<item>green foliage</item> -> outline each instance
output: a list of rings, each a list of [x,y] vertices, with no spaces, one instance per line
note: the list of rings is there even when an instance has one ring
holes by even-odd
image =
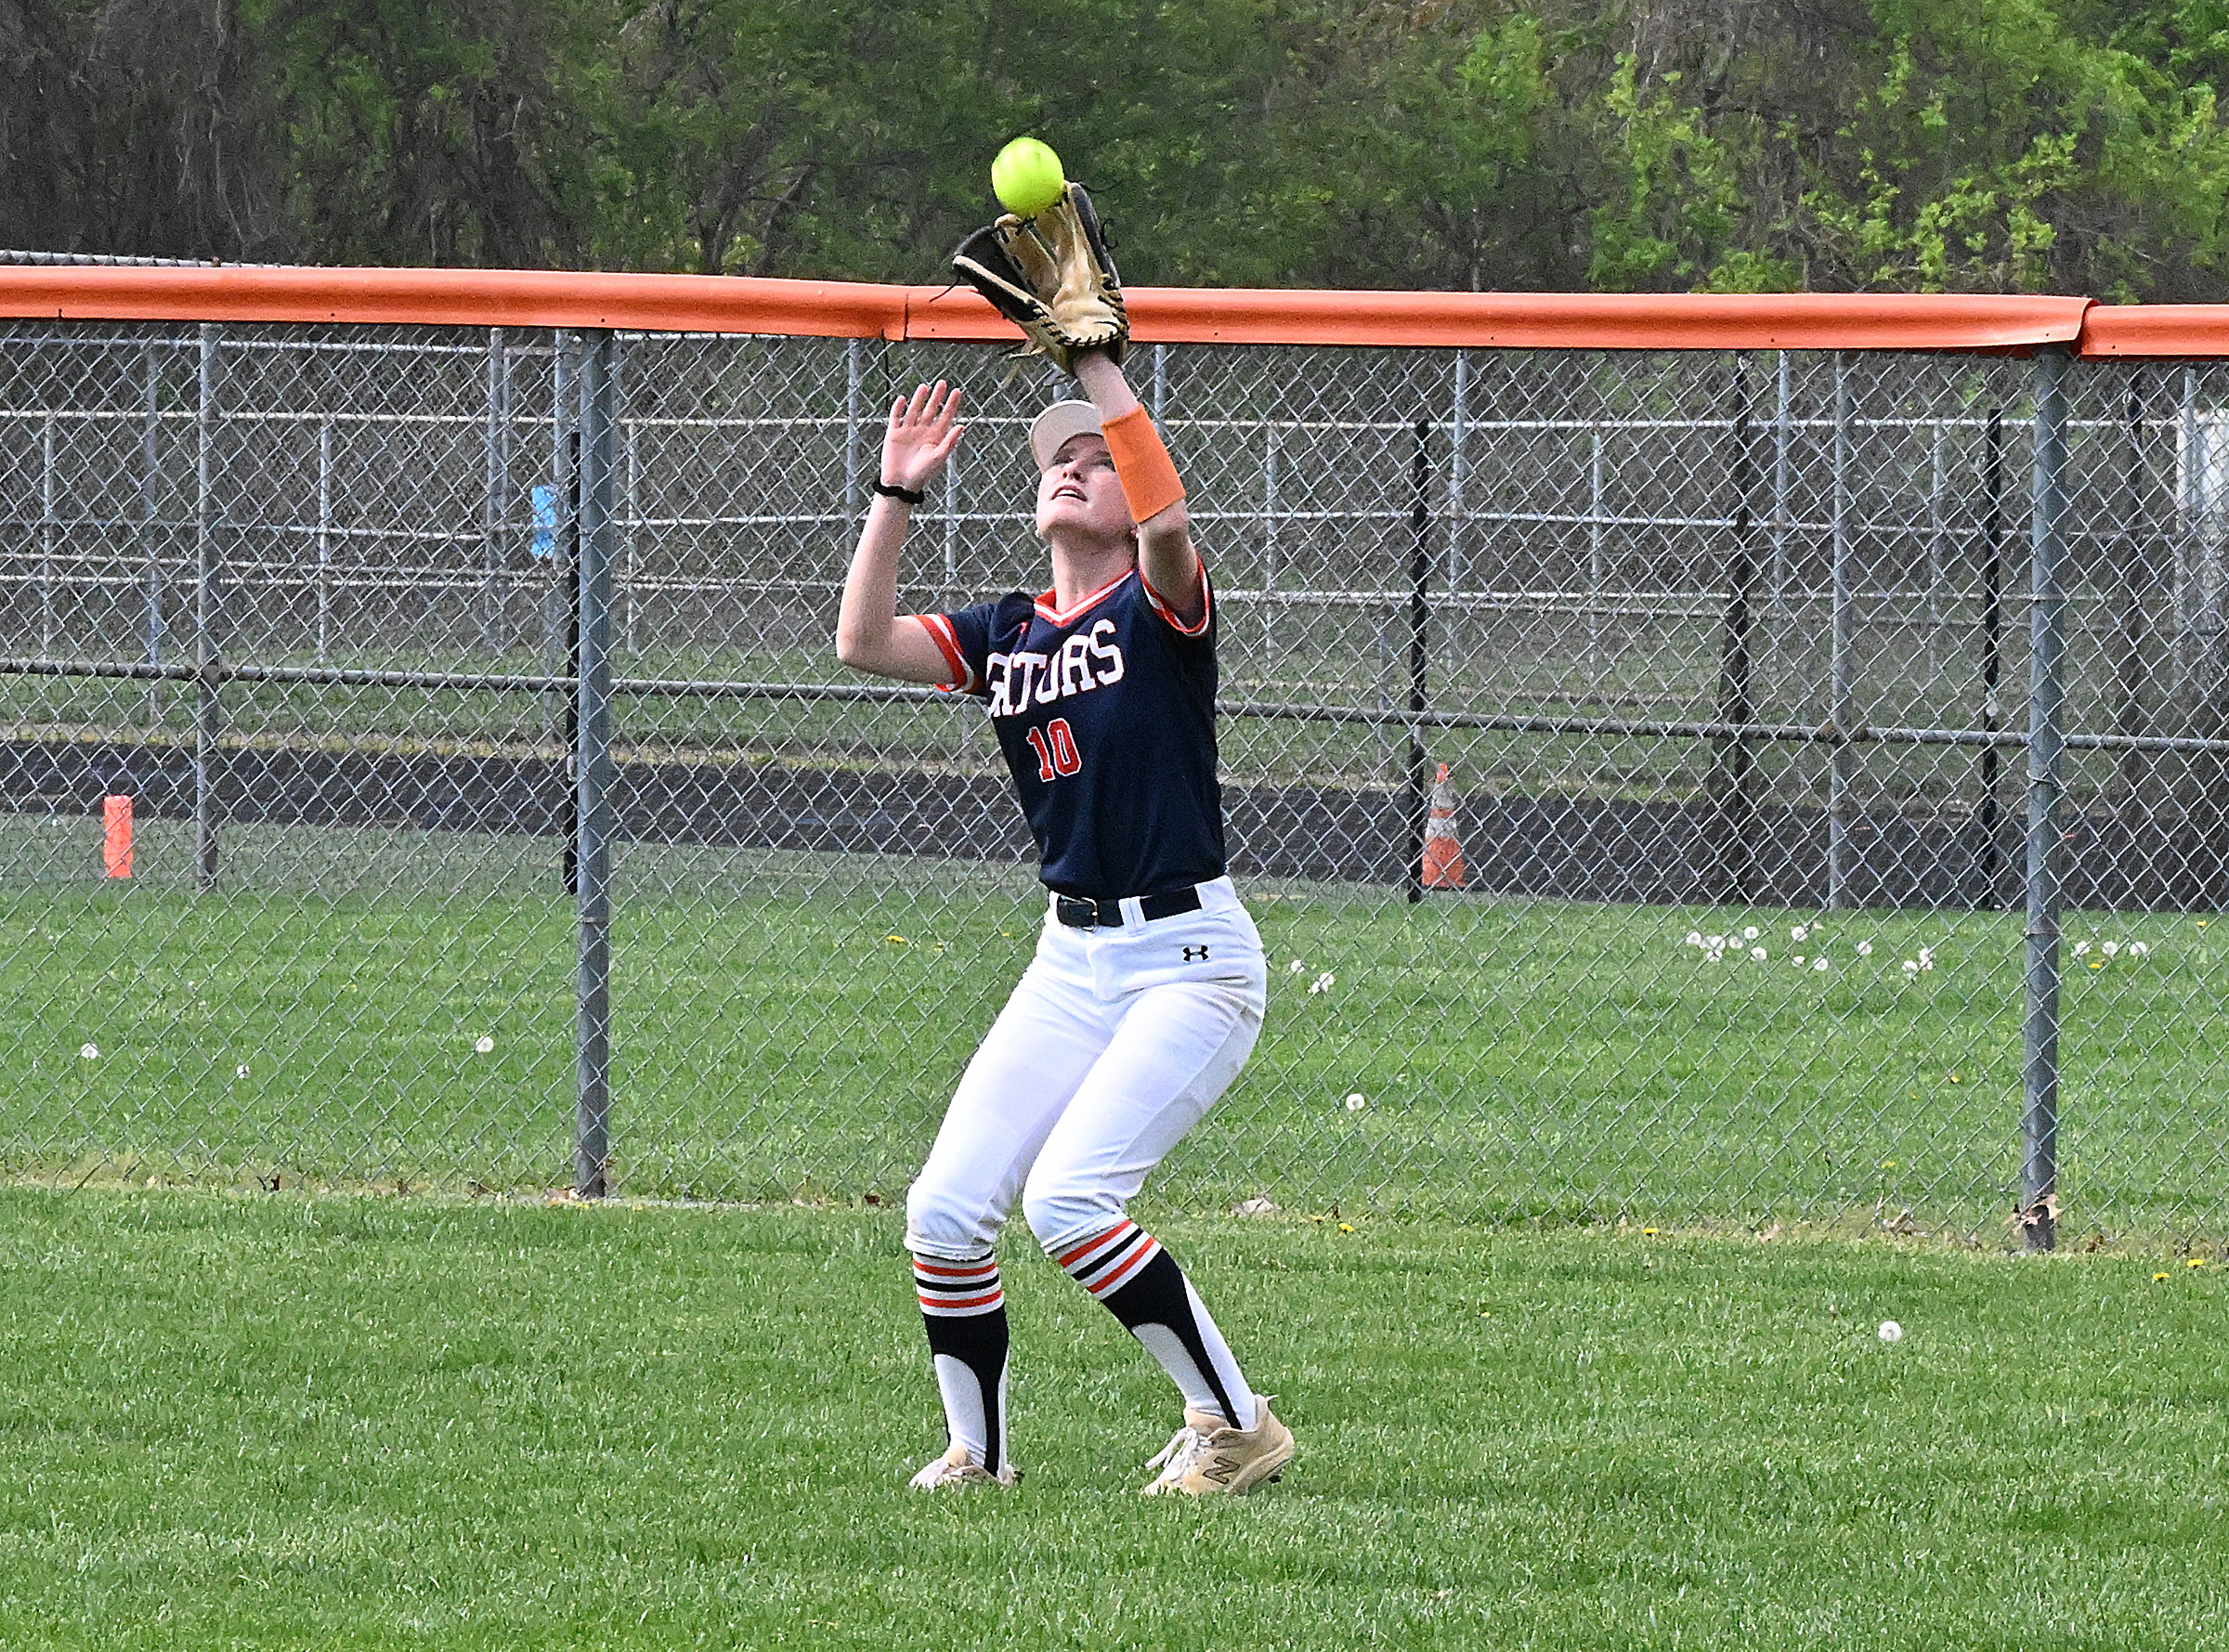
[[[1608,130],[1602,151],[1622,184],[1593,212],[1594,251],[1589,275],[1592,287],[1614,291],[1670,284],[1684,286],[1703,280],[1740,215],[1743,194],[1734,154],[1725,140],[1712,132],[1705,111],[1680,99],[1680,71],[1666,72],[1652,89],[1636,85],[1636,58],[1622,53],[1601,102]]]
[[[1415,5],[1341,0],[26,0],[0,29],[0,155],[20,184],[0,206],[0,241],[84,250],[385,263],[490,263],[934,280],[957,239],[993,211],[984,171],[999,143],[1025,130],[1049,138],[1101,199],[1133,281],[1479,288],[2056,290],[2170,300],[2223,297],[2229,151],[2219,95],[2229,75],[2229,0],[1860,0],[1831,9],[1794,0],[1438,0]]]
[[[572,261],[581,248],[577,220],[597,208],[580,166],[585,125],[554,84],[572,32],[582,31],[586,8],[559,0],[251,0],[242,23],[261,38],[273,72],[270,89],[283,130],[283,184],[322,261],[535,266]]]
[[[2175,246],[2194,274],[2217,264],[2229,152],[2209,84],[2180,84],[2169,69],[2099,30],[2092,8],[2037,0],[1877,0],[1878,70],[1860,86],[1828,159],[1814,166],[1800,205],[1849,285],[1925,290],[2086,290],[2127,299],[2158,285],[2160,254]]]

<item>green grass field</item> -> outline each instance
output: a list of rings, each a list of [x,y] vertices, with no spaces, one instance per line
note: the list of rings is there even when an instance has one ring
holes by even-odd
[[[1269,1031],[1236,1088],[1166,1166],[1155,1195],[1178,1208],[1220,1210],[1244,1198],[1509,1221],[1880,1219],[1970,1233],[1992,1229],[2012,1204],[2020,1103],[2019,918],[2010,915],[1848,914],[1735,913],[1457,898],[1409,907],[1388,891],[1257,884],[1247,890],[1272,957]],[[163,823],[141,834],[141,876],[123,893],[84,877],[0,886],[0,993],[20,1011],[0,1021],[0,1149],[18,1170],[65,1184],[84,1175],[449,1186],[545,1186],[570,1174],[572,928],[551,843],[408,832],[240,828],[226,835],[227,895],[190,893],[186,831]],[[631,846],[619,856],[615,926],[615,1155],[623,1191],[746,1198],[895,1196],[919,1159],[959,1068],[1027,956],[1039,911],[1023,868]],[[2075,1232],[2218,1232],[2229,1212],[2229,1073],[2222,1013],[2229,975],[2207,919],[2162,916],[2069,920],[2068,939],[2144,944],[2148,956],[2068,956],[2061,1189]],[[97,824],[65,820],[11,824],[18,868],[91,855]],[[1690,929],[1734,942],[1721,963],[1682,942]]]
[[[1649,1234],[1635,1227],[1537,1234],[1422,1223],[1205,1219],[1161,1226],[1302,1443],[1288,1477],[1245,1502],[1173,1505],[1131,1494],[1177,1419],[1163,1377],[1116,1326],[1023,1243],[1008,1247],[1019,1489],[924,1501],[902,1481],[942,1440],[890,1212],[554,1205],[416,1199],[12,1189],[0,1196],[0,1644],[14,1648],[1008,1647],[1028,1649],[1295,1647],[2189,1648],[2229,1613],[2222,1464],[2229,1450],[2229,1279],[2162,1251],[2021,1257],[1929,1243]]]

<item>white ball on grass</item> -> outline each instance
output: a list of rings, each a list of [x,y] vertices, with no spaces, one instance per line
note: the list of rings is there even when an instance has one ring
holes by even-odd
[[[1904,1333],[1902,1328],[1897,1320],[1889,1320],[1881,1323],[1878,1332],[1879,1338],[1885,1343],[1894,1343],[1899,1341]]]

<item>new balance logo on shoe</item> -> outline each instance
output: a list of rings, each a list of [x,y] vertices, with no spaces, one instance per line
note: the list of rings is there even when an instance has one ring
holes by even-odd
[[[1141,1490],[1146,1495],[1243,1495],[1280,1476],[1294,1456],[1295,1445],[1290,1430],[1271,1412],[1267,1397],[1256,1397],[1255,1427],[1240,1431],[1220,1417],[1186,1407],[1185,1426],[1148,1465],[1163,1472]]]

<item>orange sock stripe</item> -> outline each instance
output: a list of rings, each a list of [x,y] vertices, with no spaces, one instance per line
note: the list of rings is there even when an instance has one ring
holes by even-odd
[[[1068,1268],[1109,1242],[1136,1230],[1135,1223],[1126,1221],[1088,1239],[1055,1258],[1058,1265],[1064,1268]]]
[[[1146,410],[1142,406],[1102,425],[1103,434],[1135,521],[1142,523],[1185,498],[1185,488],[1162,439]]]
[[[1102,1278],[1086,1282],[1087,1291],[1097,1299],[1115,1289],[1127,1277],[1161,1252],[1159,1242],[1149,1238],[1138,1247],[1136,1253]]]

